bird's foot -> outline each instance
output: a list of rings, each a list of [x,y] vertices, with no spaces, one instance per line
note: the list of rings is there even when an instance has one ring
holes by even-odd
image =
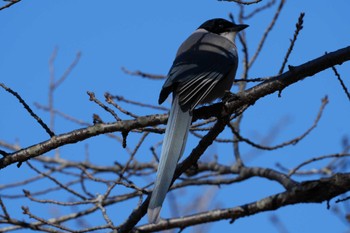
[[[193,164],[187,169],[185,173],[186,173],[186,175],[190,177],[198,174],[198,169],[199,171],[198,167],[198,163],[194,163],[196,164]]]
[[[224,95],[222,99],[222,102],[225,103],[237,100],[239,99],[239,96],[229,91],[225,91]]]

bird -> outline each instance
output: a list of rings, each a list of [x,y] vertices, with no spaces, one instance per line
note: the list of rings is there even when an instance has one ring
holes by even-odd
[[[216,18],[205,21],[182,43],[177,52],[173,63],[168,73],[167,78],[161,90],[158,101],[161,105],[172,92],[172,103],[165,131],[157,173],[155,184],[151,196],[147,212],[149,223],[158,223],[160,220],[160,211],[167,192],[171,184],[177,164],[184,151],[190,126],[192,120],[193,110],[199,105],[210,103],[215,100],[224,96],[231,88],[235,77],[238,64],[238,58],[237,49],[235,43],[235,38],[238,32],[248,27],[246,24],[237,24],[222,18]]]

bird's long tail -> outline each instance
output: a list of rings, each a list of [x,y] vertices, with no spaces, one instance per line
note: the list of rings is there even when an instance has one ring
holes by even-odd
[[[159,216],[162,204],[165,198],[167,192],[172,181],[176,166],[178,161],[183,154],[187,139],[188,132],[192,119],[192,114],[188,111],[182,111],[178,102],[178,97],[175,96],[172,105],[167,124],[164,138],[161,153],[160,162],[158,166],[157,176],[148,209],[148,219],[150,223],[155,223],[159,221]]]

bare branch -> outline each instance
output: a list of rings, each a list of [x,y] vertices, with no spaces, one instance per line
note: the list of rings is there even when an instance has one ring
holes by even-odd
[[[108,94],[110,93],[105,93],[106,102],[110,104],[126,115],[133,117],[133,118],[137,118],[138,116],[135,114],[134,114],[131,112],[124,109],[114,102],[113,98]]]
[[[53,177],[48,174],[46,174],[40,171],[36,168],[29,162],[27,160],[27,165],[36,172],[41,175],[47,178],[52,181],[59,186],[64,190],[65,190],[70,193],[78,197],[83,200],[84,200],[88,199],[77,192],[71,189],[66,185],[63,184],[59,181]]]
[[[10,88],[9,88],[2,83],[0,83],[0,86],[8,92],[18,99],[18,100],[32,117],[40,124],[49,135],[50,137],[54,137],[55,135],[49,128],[42,120],[39,116],[35,114],[29,106],[22,98],[18,93],[14,91]]]
[[[288,175],[288,176],[292,176],[294,174],[301,168],[304,166],[317,161],[325,159],[334,158],[338,158],[343,157],[350,156],[350,154],[346,153],[337,153],[339,154],[334,154],[321,156],[312,158],[300,164],[296,167],[291,170],[290,171]]]
[[[0,205],[2,210],[4,214],[5,219],[9,220],[10,218],[10,216],[5,205],[2,200],[0,196]]]
[[[220,1],[235,2],[239,4],[248,5],[255,4],[261,2],[262,0],[245,1],[239,0],[217,0]]]
[[[293,39],[291,41],[290,47],[289,47],[285,56],[284,59],[283,63],[278,73],[279,74],[281,74],[284,70],[285,66],[292,51],[294,47],[296,41],[300,32],[303,28],[303,19],[305,15],[306,14],[302,12],[300,15],[296,24],[296,29],[294,33]]]
[[[110,98],[115,99],[118,101],[124,102],[130,104],[137,106],[144,107],[152,109],[160,110],[165,111],[169,111],[169,109],[165,107],[142,103],[137,101],[131,100],[119,95],[111,95],[111,94],[107,92],[105,95],[108,95]]]
[[[250,14],[244,15],[242,15],[242,19],[247,19],[251,18],[257,14],[258,13],[263,11],[264,10],[268,9],[274,5],[276,1],[277,0],[272,0],[266,3],[266,4],[259,7],[253,10]]]
[[[100,106],[102,108],[113,116],[117,121],[121,121],[123,119],[119,118],[119,117],[114,111],[105,105],[94,96],[96,95],[92,92],[89,92],[88,90],[87,94],[89,95],[89,100],[94,102]],[[101,122],[103,121],[99,122],[99,123],[103,123]]]
[[[251,58],[249,62],[248,67],[251,67],[257,58],[260,53],[261,50],[270,32],[273,28],[278,18],[285,3],[285,0],[281,0],[279,5],[272,20],[264,33],[261,39],[257,49],[255,53],[252,58]]]
[[[349,91],[346,86],[337,70],[334,65],[333,67],[332,65],[332,70],[333,70],[335,75],[340,83],[342,87],[342,88],[347,96],[350,101],[350,95]]]
[[[158,75],[146,73],[143,72],[138,70],[136,71],[131,71],[124,67],[121,67],[122,71],[129,75],[135,76],[139,76],[145,78],[156,80],[162,80],[166,78],[166,76],[162,75]]]
[[[284,224],[276,214],[272,214],[270,218],[270,220],[274,226],[275,226],[279,233],[287,233],[289,232]]]
[[[54,83],[53,88],[55,89],[64,82],[69,75],[71,73],[78,63],[81,57],[81,53],[82,52],[78,51],[75,58],[72,62],[64,72],[60,78],[61,79],[59,79]]]
[[[21,1],[22,0],[9,0],[10,3],[9,3],[5,5],[0,7],[0,11],[4,9],[8,8],[17,3]]]
[[[205,212],[179,218],[167,219],[156,224],[149,224],[138,227],[134,232],[152,232],[167,229],[179,228],[217,221],[225,219],[230,220],[231,223],[237,219],[255,214],[264,211],[274,210],[286,206],[299,203],[320,203],[324,201],[328,201],[337,196],[350,190],[350,176],[349,172],[344,174],[337,174],[330,177],[318,180],[308,181],[302,183],[297,187],[291,190],[276,194],[251,203],[236,207]]]
[[[306,130],[303,134],[293,139],[274,146],[270,146],[262,145],[256,143],[248,139],[243,137],[232,125],[228,125],[233,133],[238,139],[238,140],[243,141],[252,146],[259,149],[266,150],[274,150],[282,148],[289,145],[294,145],[296,144],[310,134],[311,131],[316,128],[324,110],[326,105],[328,104],[328,98],[327,96],[322,99],[322,103],[319,111],[314,122],[310,128]]]

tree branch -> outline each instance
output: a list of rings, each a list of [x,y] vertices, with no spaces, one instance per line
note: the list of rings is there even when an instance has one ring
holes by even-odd
[[[0,11],[10,7],[15,4],[21,1],[22,0],[7,0],[11,3],[9,3],[5,5],[0,7]]]
[[[138,227],[134,232],[151,232],[175,228],[182,228],[199,224],[207,223],[221,220],[228,219],[232,222],[240,218],[256,214],[260,212],[274,210],[289,205],[303,203],[320,203],[324,201],[328,201],[337,196],[350,190],[350,173],[346,173],[342,174],[337,174],[330,177],[317,180],[303,182],[298,186],[291,190],[267,197],[255,202],[236,207],[204,212],[189,216],[179,218],[167,219],[156,224],[149,224]]]

